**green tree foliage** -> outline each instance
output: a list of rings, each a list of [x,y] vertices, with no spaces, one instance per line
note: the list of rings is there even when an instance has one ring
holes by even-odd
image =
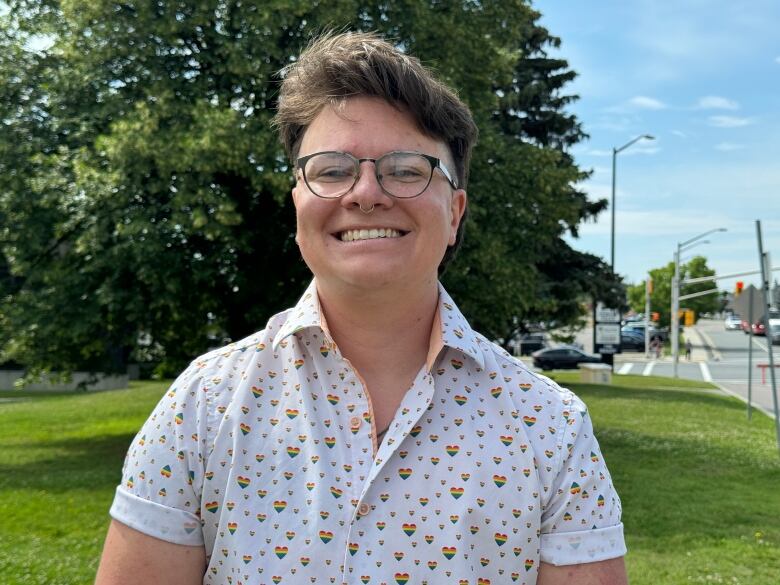
[[[569,324],[579,315],[581,298],[594,295],[617,304],[622,297],[622,284],[599,258],[573,251],[562,238],[605,207],[605,201],[592,202],[575,186],[588,175],[576,166],[566,149],[585,137],[578,121],[564,109],[575,98],[564,90],[575,75],[564,60],[547,55],[560,41],[538,24],[539,15],[523,1],[396,0],[380,3],[346,0],[336,3],[271,0],[259,3],[224,0],[201,1],[15,0],[0,26],[0,305],[0,360],[16,359],[34,370],[117,369],[130,359],[159,361],[170,373],[202,350],[260,329],[270,315],[295,302],[310,278],[294,243],[294,215],[289,196],[292,175],[270,124],[279,85],[278,73],[318,31],[333,28],[379,31],[424,60],[450,82],[472,108],[481,131],[469,187],[472,217],[460,257],[445,276],[445,283],[477,328],[494,338],[507,338],[530,322]],[[33,50],[42,34],[51,48]]]
[[[654,269],[649,273],[653,283],[653,291],[651,295],[651,311],[659,313],[661,326],[670,326],[671,320],[671,307],[672,279],[674,275],[674,262],[670,263],[663,267]],[[722,297],[718,292],[698,297],[681,301],[680,309],[693,309],[697,319],[700,314],[716,312],[722,310]],[[711,268],[707,266],[706,258],[702,256],[696,256],[688,262],[680,266],[681,279],[713,276],[717,273]],[[645,281],[627,287],[628,303],[631,308],[638,312],[645,312]],[[681,296],[713,289],[715,285],[713,281],[685,285],[681,286]]]

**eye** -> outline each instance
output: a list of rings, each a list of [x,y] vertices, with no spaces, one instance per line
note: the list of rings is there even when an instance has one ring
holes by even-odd
[[[305,170],[305,174],[308,180],[313,182],[332,183],[340,183],[354,178],[355,174],[355,168],[352,160],[342,154],[336,153],[323,153],[311,158],[306,165]]]
[[[312,180],[325,181],[337,181],[352,177],[352,169],[338,166],[333,166],[333,167],[318,169],[313,169],[310,174]]]
[[[430,174],[430,166],[427,160],[415,154],[403,154],[389,157],[383,161],[380,169],[383,177],[388,180],[406,183],[413,183],[427,180]]]

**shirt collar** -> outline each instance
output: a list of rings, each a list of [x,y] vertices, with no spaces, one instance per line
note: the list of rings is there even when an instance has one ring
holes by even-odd
[[[443,286],[439,282],[439,301],[430,341],[426,368],[430,371],[436,358],[444,347],[449,347],[458,351],[474,360],[480,368],[484,368],[484,357],[479,345],[478,337]],[[296,305],[289,313],[286,321],[273,339],[273,350],[285,339],[291,335],[306,329],[314,327],[319,328],[330,339],[326,322],[321,310],[316,288],[316,280],[312,281]]]
[[[317,327],[326,332],[326,329],[322,323],[320,306],[316,288],[316,281],[313,279],[296,305],[290,311],[285,322],[275,336],[272,345],[273,349],[276,350],[277,346],[285,339],[293,334],[308,328]]]
[[[442,346],[450,347],[473,359],[481,369],[485,367],[484,356],[480,348],[478,337],[443,286],[439,282],[439,297],[438,316],[433,325],[439,325]],[[429,362],[429,369],[433,364]]]

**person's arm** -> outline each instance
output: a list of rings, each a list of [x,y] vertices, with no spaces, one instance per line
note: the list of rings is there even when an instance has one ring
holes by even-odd
[[[557,566],[546,563],[541,563],[536,585],[627,585],[628,581],[623,556],[603,561],[583,564]]]
[[[206,566],[205,550],[203,546],[188,546],[170,543],[144,534],[116,521],[112,521],[108,531],[100,564],[97,574],[95,585],[202,585]]]

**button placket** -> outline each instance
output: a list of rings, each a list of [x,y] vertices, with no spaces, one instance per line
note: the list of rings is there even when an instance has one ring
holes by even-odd
[[[373,482],[401,445],[404,439],[426,412],[433,399],[435,389],[433,376],[423,367],[402,401],[395,416],[388,429],[377,454],[363,488],[360,499],[364,499]],[[408,411],[406,415],[401,414],[404,410]]]

